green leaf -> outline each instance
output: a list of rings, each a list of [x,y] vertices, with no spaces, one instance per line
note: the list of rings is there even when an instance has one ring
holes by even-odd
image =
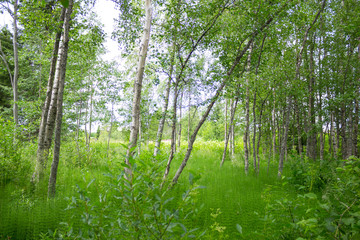
[[[60,0],[60,3],[64,6],[62,7],[68,8],[69,4],[69,0]]]
[[[317,198],[316,194],[312,193],[308,193],[304,195],[306,197],[310,199],[316,199]]]
[[[241,235],[242,233],[242,227],[238,224],[236,224],[236,228]]]
[[[189,176],[189,182],[191,186],[193,183],[193,181],[194,177],[192,173],[190,171]]]
[[[91,180],[88,184],[86,188],[89,188],[91,184],[95,181],[95,178]]]
[[[342,220],[345,225],[350,225],[355,223],[355,219],[352,217],[348,218],[343,218]]]

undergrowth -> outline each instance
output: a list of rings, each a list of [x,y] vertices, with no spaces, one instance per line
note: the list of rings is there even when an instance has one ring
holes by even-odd
[[[16,151],[8,161],[18,162],[17,171],[3,175],[0,190],[0,239],[190,239],[356,239],[360,226],[359,191],[359,159],[353,158],[340,165],[333,161],[302,162],[294,157],[285,163],[283,179],[277,179],[277,162],[271,162],[268,170],[268,158],[261,156],[259,173],[252,171],[245,175],[243,165],[243,160],[238,154],[228,158],[223,167],[220,168],[223,143],[215,141],[207,142],[196,142],[192,155],[177,185],[171,188],[169,184],[182,160],[186,150],[185,141],[175,155],[167,181],[163,183],[162,177],[167,160],[169,144],[163,144],[161,153],[155,159],[152,155],[153,149],[152,143],[143,146],[141,154],[136,156],[131,160],[134,167],[131,178],[123,176],[125,147],[119,143],[111,143],[109,153],[105,142],[93,142],[88,148],[83,141],[75,142],[63,142],[58,177],[56,199],[47,199],[45,181],[35,193],[31,191],[29,180],[34,166],[36,147],[35,143],[19,146],[22,155],[18,156]],[[15,142],[7,141],[9,145]]]

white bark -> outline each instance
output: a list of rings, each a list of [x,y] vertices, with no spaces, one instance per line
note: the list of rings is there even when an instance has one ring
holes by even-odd
[[[64,30],[62,43],[61,48],[62,46],[59,64],[59,85],[58,98],[56,104],[57,104],[56,123],[55,135],[54,148],[53,160],[50,173],[48,189],[48,197],[55,197],[55,189],[57,177],[57,172],[59,161],[60,152],[61,136],[62,114],[63,97],[65,81],[66,69],[68,52],[69,36],[71,16],[73,4],[73,0],[69,0],[69,5],[66,12],[64,23]]]
[[[140,47],[138,64],[136,78],[134,84],[134,95],[132,107],[132,121],[131,126],[130,139],[128,148],[125,160],[125,164],[129,167],[124,168],[128,178],[132,175],[131,169],[131,165],[129,160],[134,154],[133,148],[135,147],[137,143],[139,130],[140,110],[140,105],[142,84],[148,47],[150,39],[150,34],[152,17],[152,13],[151,0],[144,0],[145,4],[145,23],[143,35]]]

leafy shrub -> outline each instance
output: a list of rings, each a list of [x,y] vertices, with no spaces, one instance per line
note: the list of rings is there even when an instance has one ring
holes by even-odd
[[[27,163],[21,159],[21,153],[22,143],[18,140],[14,138],[16,129],[14,123],[10,121],[3,120],[0,116],[0,186],[10,181],[15,181],[19,180],[19,177],[24,176],[20,173],[24,172],[24,167],[28,167],[28,163]]]
[[[332,168],[329,168],[330,173],[325,172],[322,176],[332,175],[337,181],[329,181],[327,187],[317,188],[313,187],[315,181],[313,176],[318,176],[318,170],[314,170],[315,164],[310,164],[307,172],[301,174],[304,176],[311,176],[310,178],[306,178],[302,186],[297,181],[294,186],[303,190],[304,194],[295,194],[295,192],[289,183],[294,183],[294,178],[289,178],[283,177],[281,185],[274,186],[270,186],[263,192],[263,197],[266,202],[266,214],[262,220],[265,222],[265,231],[275,239],[358,239],[360,236],[360,207],[359,203],[360,197],[360,159],[352,157],[347,160],[343,166],[337,167],[335,172]],[[287,192],[280,197],[275,194],[287,188]],[[315,192],[308,191],[312,189],[321,191]]]
[[[164,163],[151,163],[143,161],[140,159],[133,159],[132,180],[128,180],[125,176],[123,171],[119,171],[120,175],[115,173],[120,169],[115,169],[105,174],[108,180],[106,186],[97,185],[96,179],[91,180],[86,187],[76,186],[77,195],[67,199],[69,202],[67,210],[71,211],[73,216],[71,220],[64,222],[62,227],[55,235],[62,238],[110,239],[177,239],[191,237],[195,237],[198,229],[187,229],[182,222],[188,218],[196,217],[196,209],[193,208],[193,198],[197,191],[200,187],[195,185],[194,181],[194,177],[190,177],[191,187],[180,196],[176,195],[174,189],[168,189],[162,186],[162,172],[160,167]],[[122,169],[126,166],[122,164],[118,167]],[[49,235],[53,236],[54,232]]]

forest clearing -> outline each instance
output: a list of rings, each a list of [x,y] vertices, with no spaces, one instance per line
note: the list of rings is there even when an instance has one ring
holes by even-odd
[[[316,239],[360,239],[360,168],[359,145],[360,53],[360,2],[356,0],[252,0],[96,0],[2,0],[0,4],[1,13],[0,38],[0,239]]]

